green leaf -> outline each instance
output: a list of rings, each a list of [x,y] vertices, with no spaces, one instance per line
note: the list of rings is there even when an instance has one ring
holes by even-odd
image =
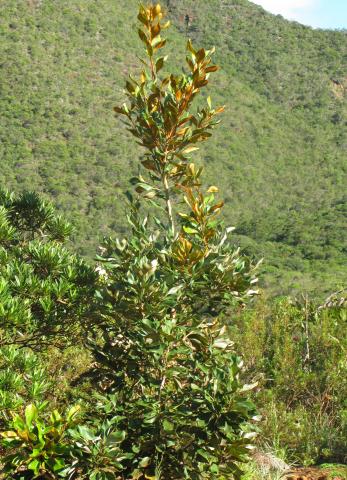
[[[68,422],[72,421],[78,414],[80,412],[81,408],[79,405],[75,405],[77,406],[73,406],[68,410],[66,418]]]
[[[26,423],[28,427],[31,427],[32,423],[37,419],[38,415],[38,411],[35,405],[31,404],[27,406],[25,410],[25,415]]]
[[[139,463],[139,467],[142,468],[147,468],[150,463],[150,457],[146,456],[148,457],[143,457]]]
[[[53,467],[53,471],[56,472],[58,472],[64,469],[65,467],[65,463],[63,459],[61,458],[56,458],[54,461]]]
[[[170,420],[165,419],[163,422],[163,427],[164,431],[168,432],[172,432],[174,429],[174,424],[169,421]]]
[[[14,428],[18,431],[23,430],[27,429],[26,428],[25,422],[23,420],[19,415],[15,415],[14,419],[13,420],[13,424]]]
[[[58,410],[53,410],[51,414],[51,421],[56,424],[61,422],[62,420],[62,418]]]
[[[124,441],[126,437],[126,432],[124,431],[118,431],[110,433],[107,438],[106,443],[108,445],[112,443],[120,443]]]
[[[37,459],[33,459],[28,465],[28,469],[34,472],[35,476],[36,475],[40,473],[40,461]]]
[[[94,441],[97,437],[91,429],[84,425],[80,425],[77,430],[78,432],[82,438],[88,441]]]
[[[183,230],[187,233],[190,234],[197,234],[199,233],[198,230],[194,229],[190,227],[183,226]]]

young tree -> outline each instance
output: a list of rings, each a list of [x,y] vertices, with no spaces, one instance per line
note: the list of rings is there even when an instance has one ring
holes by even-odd
[[[224,203],[214,199],[218,190],[214,185],[205,190],[201,184],[202,169],[191,163],[189,155],[195,151],[199,143],[209,138],[223,108],[213,108],[209,97],[205,107],[192,110],[193,101],[209,81],[209,75],[217,70],[211,59],[213,51],[197,50],[188,41],[187,74],[159,76],[166,64],[167,57],[159,55],[166,42],[161,33],[169,24],[162,22],[164,16],[160,4],[140,8],[138,18],[142,26],[138,32],[147,56],[139,79],[130,78],[126,84],[128,103],[114,109],[123,117],[129,130],[145,150],[141,163],[146,173],[132,180],[139,197],[130,201],[128,219],[132,232],[130,239],[106,241],[99,259],[103,264],[104,276],[103,302],[105,309],[97,329],[90,335],[89,344],[98,362],[103,365],[113,395],[110,415],[121,433],[119,446],[125,455],[119,462],[119,474],[125,479],[204,479],[241,478],[240,462],[245,461],[252,433],[251,420],[254,414],[254,406],[244,395],[252,386],[241,386],[239,378],[241,360],[233,352],[233,344],[223,319],[234,304],[243,304],[255,294],[254,264],[230,244],[228,237],[230,230],[217,219]],[[163,213],[157,217],[142,216],[141,207],[146,201]]]

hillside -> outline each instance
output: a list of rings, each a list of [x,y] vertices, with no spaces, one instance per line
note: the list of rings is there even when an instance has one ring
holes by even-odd
[[[196,159],[206,167],[207,178],[221,186],[221,192],[227,203],[225,213],[226,222],[237,226],[236,240],[250,253],[264,258],[264,284],[277,294],[299,290],[321,294],[338,288],[347,277],[343,267],[346,252],[343,233],[346,211],[345,180],[347,137],[346,116],[347,62],[347,36],[345,32],[314,30],[269,14],[259,7],[245,0],[171,0],[166,2],[174,25],[169,32],[172,65],[183,59],[187,34],[197,43],[207,47],[216,46],[216,61],[222,68],[213,80],[213,102],[226,105],[226,112],[212,140],[201,149]],[[1,8],[0,30],[3,40],[0,47],[0,154],[1,160],[0,185],[14,190],[33,189],[46,193],[76,226],[75,241],[80,253],[92,255],[102,235],[113,231],[124,232],[124,216],[121,200],[130,176],[138,171],[137,158],[141,153],[120,122],[114,118],[112,107],[124,99],[122,89],[126,75],[137,69],[139,48],[134,19],[138,0],[55,0],[7,0]],[[189,18],[188,33],[185,21],[186,14]]]

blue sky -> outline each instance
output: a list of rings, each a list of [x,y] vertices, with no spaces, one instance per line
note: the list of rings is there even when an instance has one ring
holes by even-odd
[[[273,13],[282,15],[286,18],[317,28],[347,28],[347,0],[250,0],[260,5],[267,10]]]

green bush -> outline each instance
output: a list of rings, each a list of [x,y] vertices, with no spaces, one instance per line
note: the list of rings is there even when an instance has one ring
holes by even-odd
[[[124,469],[124,461],[131,459],[135,456],[134,452],[125,453],[119,445],[125,440],[126,432],[117,429],[118,418],[115,416],[109,420],[105,420],[100,422],[96,421],[97,425],[89,426],[81,425],[70,431],[71,439],[74,445],[72,452],[71,466],[66,473],[71,474],[78,472],[79,478],[84,478],[90,480],[116,480]]]
[[[8,346],[0,349],[0,425],[9,420],[11,412],[18,411],[27,403],[33,402],[37,404],[45,401],[48,393],[53,383],[49,376],[49,372],[39,357],[29,349],[20,349],[14,346]]]
[[[67,340],[78,327],[78,322],[92,311],[90,307],[92,301],[98,276],[97,272],[84,261],[75,255],[71,254],[62,244],[71,233],[71,226],[57,214],[51,204],[44,201],[36,194],[27,192],[17,196],[0,190],[0,346],[15,343],[25,345],[60,343]]]

